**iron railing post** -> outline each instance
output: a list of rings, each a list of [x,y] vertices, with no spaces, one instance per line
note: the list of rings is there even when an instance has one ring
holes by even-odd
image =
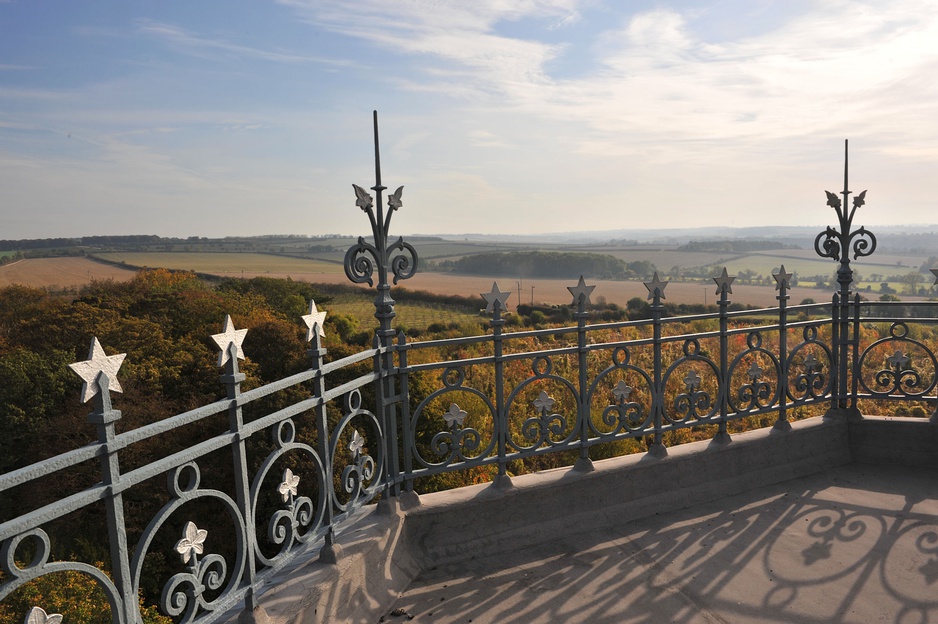
[[[240,385],[246,378],[244,374],[240,373],[238,364],[239,348],[233,341],[227,348],[228,357],[225,363],[225,373],[219,377],[226,388],[226,397],[230,402],[228,407],[229,429],[233,436],[232,442],[233,470],[237,503],[245,524],[247,547],[247,565],[244,572],[248,589],[245,598],[246,612],[253,614],[258,607],[255,592],[255,579],[256,571],[255,550],[256,536],[250,496],[250,482],[247,471],[246,439],[243,435],[243,411],[237,400],[241,393]]]
[[[841,331],[842,327],[840,321],[841,310],[839,293],[834,293],[832,297],[831,314],[831,355],[832,359],[831,366],[831,388],[830,407],[826,415],[833,415],[839,408],[840,386],[840,363],[842,356],[840,347],[841,343]]]
[[[788,358],[787,333],[787,324],[788,318],[787,303],[790,298],[788,291],[791,274],[786,273],[784,265],[781,265],[778,273],[773,275],[776,282],[776,288],[779,292],[776,298],[779,302],[778,311],[779,339],[779,369],[778,388],[778,417],[772,428],[779,431],[791,431],[791,425],[788,419],[787,410],[789,365]]]
[[[413,494],[414,486],[412,478],[413,464],[413,447],[414,441],[412,428],[410,407],[409,380],[407,353],[407,340],[404,331],[399,331],[397,341],[399,390],[401,399],[401,419],[402,431],[400,436],[403,456],[403,491],[408,494]]]
[[[654,431],[653,442],[648,449],[648,453],[651,457],[660,458],[667,456],[667,450],[663,443],[663,421],[665,392],[662,383],[663,372],[662,367],[662,306],[661,301],[664,297],[664,290],[668,282],[661,282],[656,271],[651,282],[643,283],[649,291],[648,299],[652,300],[651,308],[653,331],[653,358],[654,390],[652,396],[653,423]]]
[[[493,482],[494,486],[501,491],[512,487],[510,477],[507,473],[507,464],[508,416],[505,408],[504,385],[504,370],[503,351],[502,328],[505,322],[501,317],[502,301],[497,299],[493,309],[493,317],[490,323],[493,329],[493,337],[495,380],[496,415],[495,424],[495,430],[497,437],[498,473]]]
[[[311,370],[315,373],[312,379],[312,396],[317,399],[314,410],[316,423],[316,450],[321,460],[325,473],[323,481],[326,491],[324,496],[323,525],[325,529],[324,544],[320,552],[319,560],[324,563],[336,564],[341,552],[341,547],[335,542],[334,505],[333,459],[331,453],[327,405],[324,398],[326,391],[325,375],[321,372],[327,350],[322,345],[322,338],[316,326],[311,333],[311,348],[306,351],[311,361]]]
[[[590,294],[595,287],[586,285],[582,275],[577,286],[567,288],[574,297],[573,305],[577,306],[577,310],[574,315],[577,322],[577,348],[579,404],[577,409],[580,428],[580,452],[573,469],[582,472],[590,472],[594,470],[593,462],[589,457],[589,428],[591,416],[591,409],[589,393],[587,335],[586,322],[589,316],[586,306],[590,301]]]
[[[135,623],[138,619],[138,604],[131,579],[130,564],[130,553],[127,542],[123,497],[120,491],[115,492],[115,488],[119,488],[120,472],[118,448],[114,448],[116,422],[121,418],[121,411],[112,409],[108,375],[101,371],[95,379],[99,390],[95,397],[95,411],[88,415],[88,422],[96,426],[99,443],[103,445],[105,451],[100,457],[102,484],[109,489],[105,501],[112,572],[114,576],[114,582],[120,593],[122,602],[122,613],[112,613],[112,621],[116,624],[120,622]]]
[[[858,401],[858,396],[860,372],[859,352],[858,352],[860,337],[860,294],[855,294],[853,299],[852,312],[853,310],[852,329],[852,337],[850,343],[852,348],[851,367],[851,377],[850,400],[849,410],[853,413],[859,414]]]
[[[720,296],[719,303],[719,316],[720,372],[718,380],[719,387],[720,417],[717,434],[712,438],[715,444],[727,444],[732,441],[727,431],[727,421],[729,410],[728,397],[730,381],[728,377],[728,324],[727,309],[730,302],[728,296],[732,292],[731,285],[735,277],[728,275],[725,266],[720,277],[713,278],[717,286],[716,294]]]
[[[393,338],[395,331],[391,329],[388,321],[387,329],[379,329],[373,341],[373,346],[375,350],[374,369],[376,373],[375,387],[376,413],[381,423],[385,462],[383,469],[384,486],[377,507],[378,513],[390,514],[397,510],[393,499],[399,492],[397,480],[399,474],[396,413],[392,410],[395,384],[393,374]]]

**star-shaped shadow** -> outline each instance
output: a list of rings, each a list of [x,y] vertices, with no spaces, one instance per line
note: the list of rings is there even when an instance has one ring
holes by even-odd
[[[326,311],[318,311],[314,300],[310,300],[309,307],[309,313],[301,317],[308,329],[306,338],[307,342],[311,341],[314,335],[314,328],[318,328],[318,336],[325,338],[324,328],[324,323],[327,313]]]
[[[490,293],[482,293],[481,295],[487,303],[486,312],[492,313],[497,302],[502,312],[507,311],[506,303],[511,294],[511,291],[506,292],[500,291],[497,282],[493,282],[492,289]]]
[[[242,344],[245,337],[248,331],[247,329],[236,330],[231,319],[230,315],[226,315],[225,324],[223,329],[223,333],[210,336],[221,349],[218,362],[218,366],[224,366],[227,362],[229,358],[228,349],[229,345],[233,343],[236,347],[238,359],[244,359]]]
[[[84,380],[81,397],[81,402],[86,402],[101,390],[97,380],[99,373],[104,373],[108,380],[108,387],[110,391],[123,392],[116,375],[127,354],[122,354],[107,356],[97,338],[93,337],[88,359],[84,361],[70,364],[69,367]]]
[[[577,305],[582,297],[584,304],[588,305],[591,303],[590,298],[591,294],[595,288],[595,285],[587,286],[583,276],[581,275],[576,286],[567,288],[573,297],[573,305]]]

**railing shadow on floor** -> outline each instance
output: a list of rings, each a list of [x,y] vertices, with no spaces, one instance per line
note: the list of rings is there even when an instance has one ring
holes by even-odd
[[[933,587],[938,571],[938,507],[933,492],[934,471],[921,474],[908,469],[850,465],[822,473],[626,525],[611,527],[573,537],[559,536],[536,549],[515,551],[433,568],[422,573],[395,607],[422,620],[429,616],[444,621],[503,622],[692,622],[712,616],[720,621],[796,622],[800,624],[858,621],[930,621],[938,606]],[[879,505],[862,504],[870,498]]]

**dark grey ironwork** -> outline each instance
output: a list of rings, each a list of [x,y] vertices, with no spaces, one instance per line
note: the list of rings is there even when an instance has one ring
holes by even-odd
[[[651,319],[588,324],[591,287],[581,278],[571,289],[575,326],[504,333],[509,294],[496,285],[486,294],[490,334],[413,343],[390,327],[394,314],[387,278],[413,275],[413,265],[390,257],[391,249],[408,250],[406,243],[386,244],[390,213],[386,217],[355,189],[372,223],[376,243],[358,242],[347,254],[346,269],[362,283],[377,270],[376,317],[379,321],[374,347],[326,364],[323,325],[327,316],[312,303],[303,319],[308,330],[310,369],[288,378],[244,392],[239,364],[244,334],[226,317],[223,333],[215,335],[226,398],[132,431],[115,431],[121,412],[110,405],[123,355],[108,356],[95,339],[88,360],[72,366],[85,382],[81,399],[96,401],[88,420],[99,432],[95,443],[0,476],[0,493],[33,486],[89,461],[98,464],[100,482],[36,509],[3,510],[0,525],[0,601],[36,578],[64,570],[86,575],[100,586],[110,603],[113,623],[139,622],[137,593],[154,548],[177,567],[162,583],[159,608],[185,622],[211,622],[240,603],[253,612],[264,606],[255,591],[298,556],[318,551],[321,564],[335,564],[342,556],[335,530],[362,506],[377,499],[380,512],[393,512],[421,478],[484,467],[495,472],[493,491],[512,487],[510,465],[542,455],[567,453],[581,472],[593,469],[590,452],[601,444],[646,439],[650,458],[666,456],[666,437],[699,425],[717,425],[716,442],[730,442],[729,423],[748,417],[775,414],[775,429],[786,431],[792,413],[810,405],[856,408],[859,401],[936,401],[938,362],[934,346],[917,337],[914,327],[938,325],[938,303],[925,302],[910,319],[902,302],[861,303],[849,294],[850,262],[839,255],[863,229],[851,233],[852,214],[838,210],[842,226],[818,247],[841,261],[841,289],[829,304],[788,306],[789,275],[782,266],[776,274],[778,307],[733,312],[729,308],[732,279],[725,270],[717,279],[718,312],[669,318],[662,302],[667,284],[656,275],[647,284]],[[104,504],[110,552],[110,576],[86,561],[54,560],[52,523],[96,504]],[[206,439],[128,470],[119,461],[128,449],[223,414],[228,424]],[[131,542],[126,531],[124,496],[152,478],[167,479],[167,493],[147,526]],[[246,418],[243,411],[282,391],[305,387],[305,397],[273,412]],[[221,456],[231,463],[233,479],[223,490],[203,484],[202,471]],[[60,605],[38,605],[23,616],[28,624],[52,624]],[[210,526],[194,514],[206,502],[216,508]],[[421,399],[410,396],[414,378],[429,392]],[[686,334],[685,326],[693,321],[708,329]],[[450,349],[451,357],[433,358],[424,353]],[[377,194],[382,192],[376,137]],[[355,373],[352,368],[370,360],[371,370]],[[233,537],[233,544],[218,543],[225,530]],[[401,205],[398,191],[389,205],[391,212]]]
[[[395,315],[393,299],[390,294],[389,276],[393,276],[393,283],[412,277],[417,270],[418,256],[415,248],[401,237],[389,244],[390,223],[394,212],[402,207],[403,185],[388,197],[388,209],[386,215],[382,203],[383,192],[388,188],[382,185],[377,111],[373,111],[375,159],[375,185],[370,188],[376,193],[377,201],[362,187],[353,184],[357,204],[368,216],[372,231],[372,243],[368,243],[362,236],[346,253],[344,263],[345,274],[354,283],[365,283],[376,288],[375,316],[379,323],[375,346],[381,348],[375,357],[376,380],[375,385],[377,400],[376,410],[383,422],[383,426],[393,439],[397,437],[398,420],[394,406],[385,402],[385,398],[397,395],[394,378],[390,374],[393,368],[393,357],[390,352],[396,333],[391,324]],[[398,473],[397,445],[387,445],[384,451],[388,463],[385,468],[389,475],[381,506],[382,511],[390,512],[391,495],[400,491],[400,478]],[[377,285],[373,282],[377,271]]]
[[[848,141],[845,140],[844,185],[839,197],[834,193],[825,190],[828,205],[836,211],[839,229],[828,227],[815,238],[815,250],[818,255],[841,262],[836,275],[839,289],[834,299],[834,335],[833,339],[835,362],[834,373],[837,389],[836,396],[832,401],[831,409],[850,417],[859,416],[855,398],[848,400],[848,352],[852,349],[855,362],[858,343],[856,327],[849,317],[851,306],[851,285],[853,281],[853,271],[850,265],[850,253],[856,258],[872,255],[876,248],[876,237],[863,227],[853,230],[853,220],[857,209],[865,204],[866,189],[853,198],[853,205],[849,208],[848,161]],[[857,371],[853,370],[851,376],[856,384]],[[860,300],[855,297],[853,309]]]

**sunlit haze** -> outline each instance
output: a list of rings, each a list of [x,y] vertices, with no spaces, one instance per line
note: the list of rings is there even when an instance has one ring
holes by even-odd
[[[365,234],[368,229],[350,185],[374,185],[372,110],[379,110],[384,185],[404,186],[403,205],[391,227],[394,234],[529,233],[705,226],[824,225],[835,223],[823,191],[843,188],[843,139],[850,139],[850,185],[855,192],[869,188],[859,225],[934,223],[938,180],[938,14],[933,0],[829,1],[377,0],[42,2],[0,0],[0,239],[117,234],[183,236]]]

